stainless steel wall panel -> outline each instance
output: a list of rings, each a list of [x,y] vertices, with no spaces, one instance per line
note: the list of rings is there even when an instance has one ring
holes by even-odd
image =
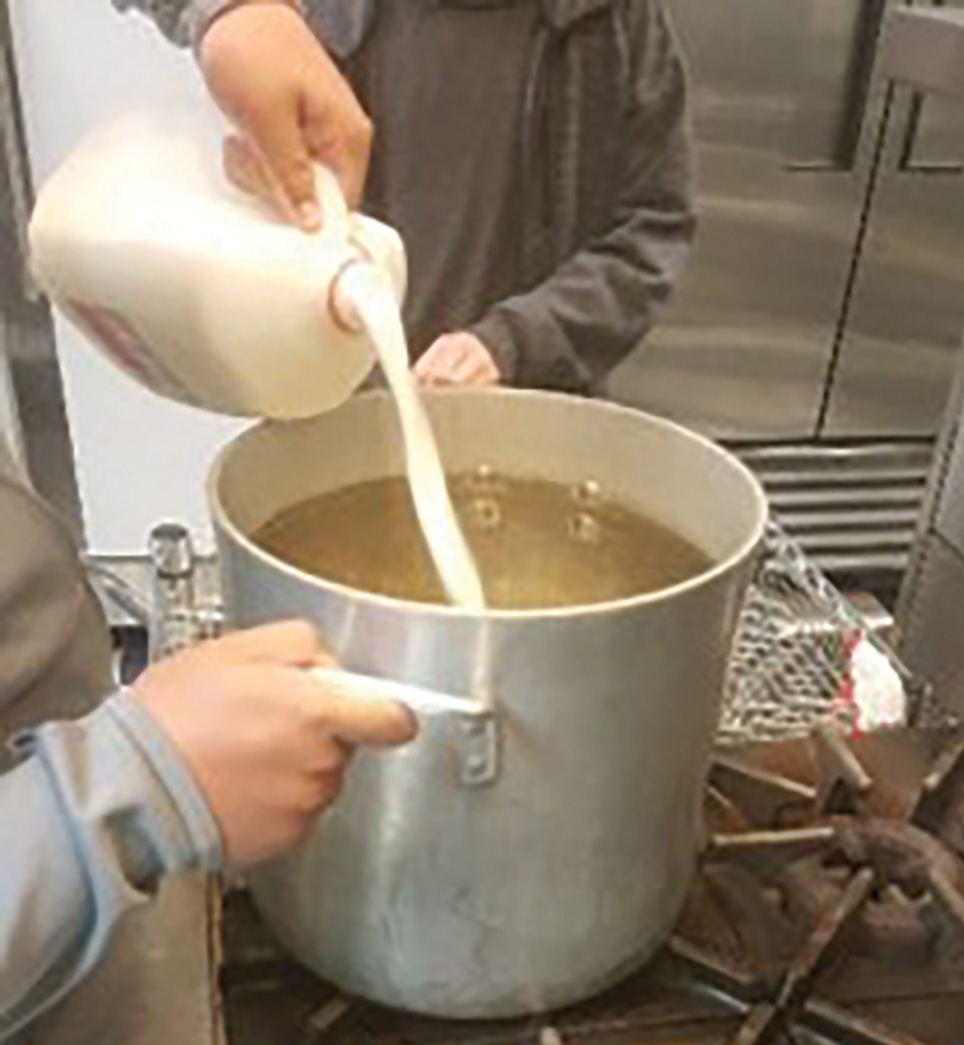
[[[903,84],[893,89],[890,115],[873,204],[833,383],[823,435],[828,437],[931,436],[939,430],[959,354],[964,317],[964,113],[959,102],[919,94]]]
[[[815,432],[870,169],[873,131],[881,113],[882,89],[873,75],[875,45],[885,5],[881,0],[674,0],[671,8],[689,57],[694,83],[694,113],[701,165],[701,229],[688,275],[659,330],[613,379],[615,397],[668,415],[720,437],[748,439],[811,438]]]

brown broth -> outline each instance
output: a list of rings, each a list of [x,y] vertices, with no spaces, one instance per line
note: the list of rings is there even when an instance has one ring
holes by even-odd
[[[711,566],[709,557],[686,540],[652,520],[616,502],[603,499],[590,483],[576,488],[537,479],[508,477],[482,470],[448,477],[453,502],[479,567],[489,606],[494,609],[528,610],[607,602],[662,590],[699,575]],[[356,589],[413,601],[444,602],[444,596],[412,509],[411,497],[405,477],[365,482],[312,498],[280,513],[253,536],[256,543],[275,557],[305,572]]]

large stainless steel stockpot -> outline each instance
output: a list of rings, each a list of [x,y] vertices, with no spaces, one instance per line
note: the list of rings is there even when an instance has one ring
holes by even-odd
[[[688,538],[710,556],[714,565],[702,575],[671,590],[614,603],[539,612],[495,612],[480,618],[448,608],[386,599],[308,576],[260,551],[250,536],[280,511],[317,494],[404,471],[393,402],[382,393],[367,394],[312,422],[259,425],[229,444],[213,469],[209,494],[219,541],[228,620],[241,627],[299,615],[318,622],[346,667],[459,696],[488,685],[495,704],[492,716],[426,715],[419,739],[405,751],[359,756],[341,801],[296,852],[251,876],[258,905],[279,937],[298,958],[343,989],[392,1006],[450,1017],[498,1017],[557,1007],[592,994],[649,957],[665,938],[682,906],[697,849],[702,797],[729,651],[768,512],[760,485],[737,460],[710,442],[662,420],[605,403],[541,392],[439,392],[427,400],[446,465],[453,472],[488,464],[502,472],[572,483],[590,482]]]

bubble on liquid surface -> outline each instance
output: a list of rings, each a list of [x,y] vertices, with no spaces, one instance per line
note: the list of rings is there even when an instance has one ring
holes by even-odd
[[[582,512],[570,519],[569,524],[569,531],[570,537],[579,542],[587,544],[598,544],[602,536],[602,528],[598,520],[588,512]]]
[[[597,506],[601,500],[601,490],[598,483],[590,480],[574,485],[571,489],[571,497],[576,504],[587,507]]]
[[[471,502],[470,511],[470,524],[480,529],[491,530],[498,528],[502,523],[502,512],[499,503],[491,498],[477,498]]]

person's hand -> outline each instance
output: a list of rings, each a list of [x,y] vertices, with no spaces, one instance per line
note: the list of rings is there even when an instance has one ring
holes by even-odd
[[[212,98],[243,134],[242,143],[226,141],[225,166],[228,176],[246,190],[269,187],[275,202],[285,216],[309,230],[320,228],[323,218],[315,192],[313,162],[325,164],[335,172],[351,209],[359,205],[367,174],[372,134],[371,124],[346,81],[297,11],[283,2],[243,5],[219,17],[203,36],[199,56],[202,71]]]
[[[305,668],[326,662],[312,626],[297,621],[243,632],[198,647],[151,667],[132,688],[136,699],[152,715],[179,750],[219,824],[228,860],[248,865],[279,854],[297,842],[318,815],[336,799],[353,749],[360,745],[383,747],[405,743],[414,737],[416,726],[409,712],[398,704],[354,701],[332,696]]]
[[[482,341],[470,333],[460,332],[441,336],[417,361],[414,367],[414,373],[420,386],[425,387],[453,386],[482,387],[498,384],[501,376],[493,357]]]

